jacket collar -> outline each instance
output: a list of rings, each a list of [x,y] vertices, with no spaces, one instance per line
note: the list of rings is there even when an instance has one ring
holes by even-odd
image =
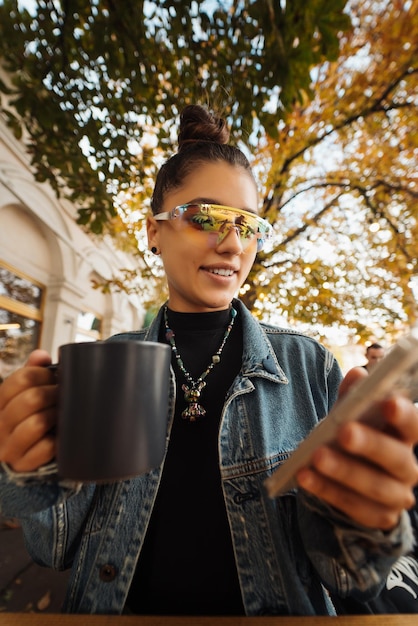
[[[244,376],[261,376],[269,378],[278,382],[287,383],[288,379],[280,365],[271,343],[264,328],[254,317],[241,301],[234,300],[234,305],[241,315],[243,332],[243,372]]]
[[[234,299],[233,304],[241,318],[242,322],[243,336],[243,366],[242,370],[243,376],[249,377],[254,376],[261,376],[277,382],[287,383],[288,379],[280,365],[271,343],[263,327],[253,316],[243,303],[239,299]],[[158,341],[159,330],[163,320],[163,311],[165,304],[160,309],[147,331],[145,335],[145,340],[150,341]]]

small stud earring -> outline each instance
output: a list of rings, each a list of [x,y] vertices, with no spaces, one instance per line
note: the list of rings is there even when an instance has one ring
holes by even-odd
[[[156,249],[158,248],[154,246],[152,247],[151,248],[151,252],[154,254],[158,255],[159,253],[158,249]]]

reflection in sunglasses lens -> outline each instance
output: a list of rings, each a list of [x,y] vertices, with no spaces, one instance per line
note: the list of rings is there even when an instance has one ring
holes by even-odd
[[[270,237],[272,233],[272,226],[265,220],[251,212],[226,206],[206,203],[191,203],[175,207],[172,211],[160,213],[154,216],[156,220],[173,220],[179,227],[186,226],[189,234],[194,233],[204,233],[207,237],[207,243],[214,246],[219,245],[233,228],[237,234],[244,249],[255,239],[257,243],[257,252],[261,250],[264,244]]]
[[[243,245],[247,245],[257,234],[258,230],[258,224],[257,219],[231,210],[218,208],[212,205],[186,205],[182,215],[182,219],[195,230],[216,233],[219,235],[217,243],[220,243],[224,239],[231,229],[235,229],[240,238]]]

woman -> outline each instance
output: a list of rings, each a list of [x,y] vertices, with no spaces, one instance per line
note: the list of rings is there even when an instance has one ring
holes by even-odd
[[[50,356],[37,350],[26,367],[11,376],[0,388],[0,458],[3,462],[0,495],[5,514],[20,517],[31,554],[40,563],[59,568],[73,567],[64,610],[71,612],[167,614],[334,614],[326,589],[363,600],[377,592],[395,559],[409,550],[412,541],[406,509],[413,505],[413,487],[418,478],[412,447],[418,439],[418,417],[412,404],[399,397],[374,408],[390,425],[391,436],[356,423],[341,428],[334,446],[317,450],[311,466],[298,472],[299,488],[276,499],[268,498],[263,482],[315,424],[325,416],[337,398],[342,373],[332,355],[317,342],[294,331],[259,324],[234,296],[245,280],[257,254],[270,234],[269,224],[257,216],[258,192],[248,161],[240,150],[227,144],[229,135],[224,121],[199,106],[189,106],[180,117],[179,151],[165,163],[157,177],[147,229],[150,249],[161,257],[167,275],[169,299],[148,329],[123,335],[127,338],[166,342],[172,346],[172,394],[177,386],[174,415],[170,414],[165,458],[161,467],[133,479],[110,485],[63,485],[56,479],[54,434],[56,390],[47,366]]]

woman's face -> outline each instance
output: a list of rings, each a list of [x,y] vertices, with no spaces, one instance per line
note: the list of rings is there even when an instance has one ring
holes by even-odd
[[[244,250],[240,239],[235,229],[231,229],[225,238],[216,245],[203,232],[198,233],[191,231],[189,226],[182,229],[172,221],[157,221],[150,216],[147,223],[149,246],[155,246],[160,252],[168,282],[170,309],[181,312],[203,312],[220,310],[227,308],[248,275],[255,258],[258,243],[254,238]],[[258,200],[256,186],[250,175],[243,168],[232,166],[224,162],[215,162],[201,165],[185,179],[182,186],[166,194],[161,212],[170,211],[178,206],[194,202],[203,202],[228,206],[257,213]]]

